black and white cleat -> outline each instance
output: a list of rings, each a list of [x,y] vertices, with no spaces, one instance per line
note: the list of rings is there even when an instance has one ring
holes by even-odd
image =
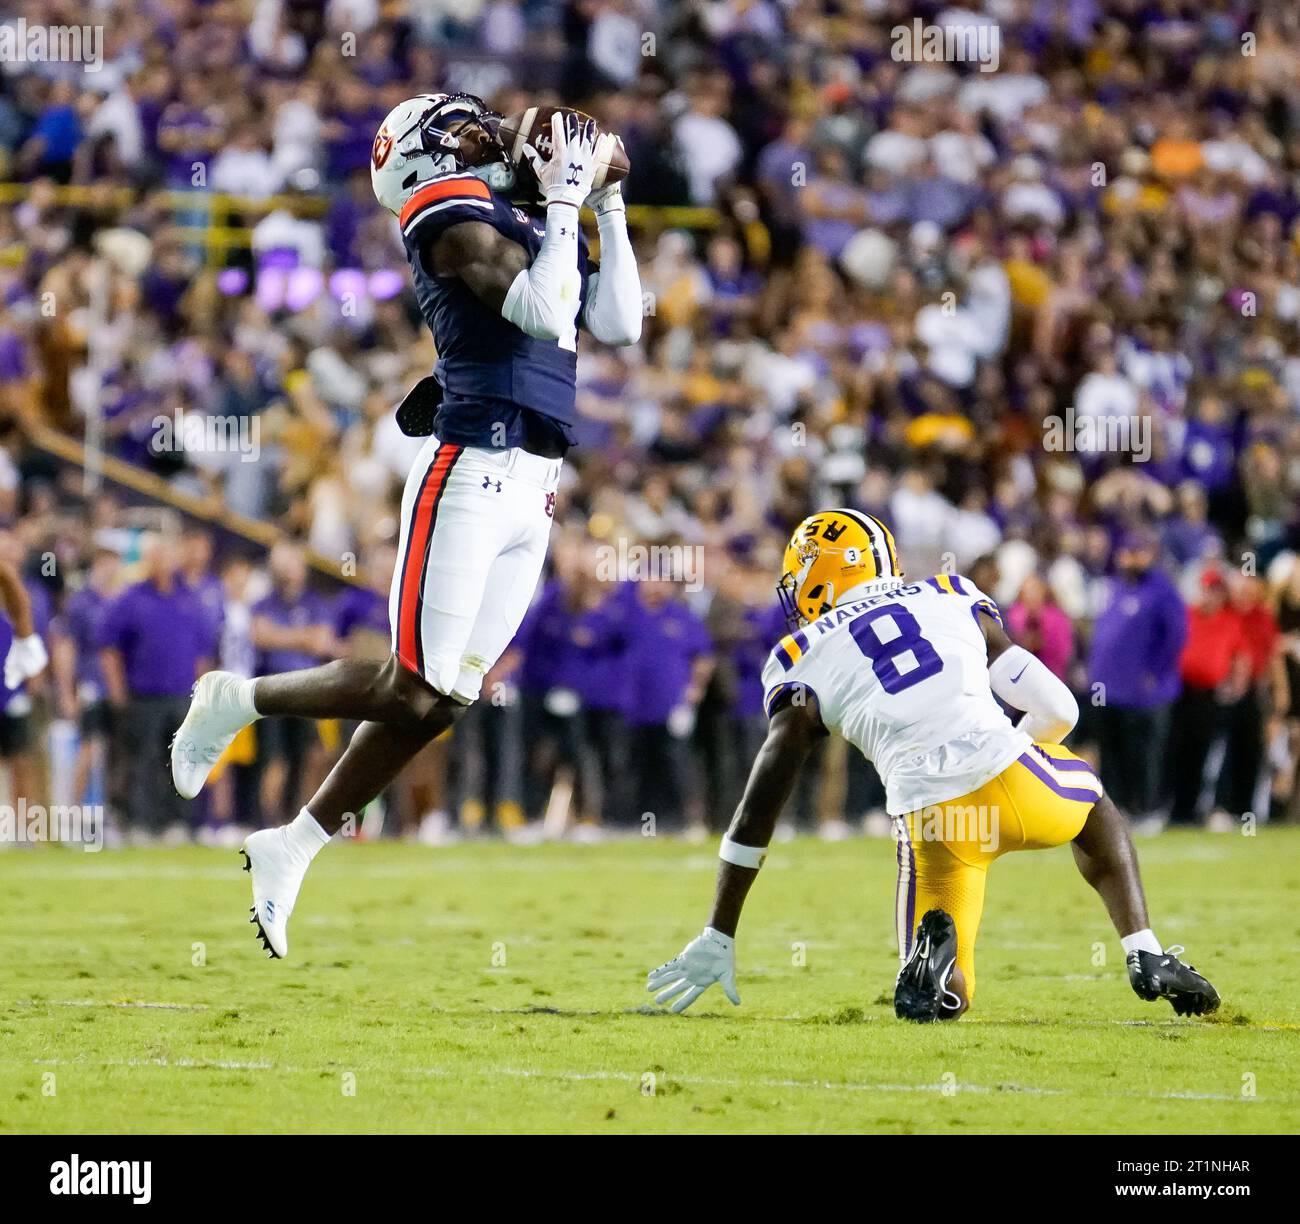
[[[1148,1002],[1166,998],[1179,1016],[1213,1013],[1220,1006],[1220,997],[1210,982],[1192,967],[1178,959],[1184,948],[1175,945],[1159,954],[1136,950],[1128,954],[1127,965],[1130,983],[1140,998]]]
[[[898,1018],[925,1024],[938,1020],[944,1008],[955,1012],[961,1005],[961,998],[948,988],[956,965],[957,935],[954,920],[944,911],[935,908],[925,914],[918,925],[912,949],[897,978],[894,998],[895,1012]]]

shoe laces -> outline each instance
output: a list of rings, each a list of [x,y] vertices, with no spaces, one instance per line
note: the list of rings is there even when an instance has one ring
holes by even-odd
[[[1197,971],[1194,966],[1180,959],[1184,953],[1185,949],[1182,945],[1172,945],[1165,950],[1166,964],[1171,960],[1177,960],[1191,973],[1196,974]]]
[[[946,1010],[958,1010],[962,1005],[962,997],[948,987],[952,976],[951,969],[941,984],[941,1006]]]

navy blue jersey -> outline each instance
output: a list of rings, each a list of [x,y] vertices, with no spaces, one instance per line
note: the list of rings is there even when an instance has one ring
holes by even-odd
[[[446,228],[467,221],[485,222],[535,257],[545,235],[545,218],[516,206],[471,175],[450,175],[434,180],[415,193],[402,209],[400,222],[419,307],[434,336],[439,356],[435,372],[444,395],[435,417],[434,431],[440,439],[461,445],[486,447],[523,446],[532,451],[539,436],[562,449],[573,441],[572,427],[575,421],[576,332],[555,342],[531,337],[481,301],[459,278],[432,275],[421,255]],[[578,267],[585,297],[588,244],[580,229],[578,239]]]

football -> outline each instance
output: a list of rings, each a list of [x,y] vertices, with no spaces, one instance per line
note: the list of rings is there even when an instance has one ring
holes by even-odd
[[[557,112],[576,115],[585,120],[593,117],[579,110],[549,106],[533,106],[503,119],[499,126],[499,135],[513,164],[524,174],[532,175],[531,159],[525,153],[530,147],[544,159],[550,156],[552,116]],[[614,134],[601,132],[596,148],[598,162],[593,182],[593,190],[621,181],[627,176],[630,166],[621,138]]]

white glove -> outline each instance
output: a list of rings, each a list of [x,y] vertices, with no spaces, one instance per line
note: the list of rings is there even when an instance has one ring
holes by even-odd
[[[647,991],[656,992],[655,1003],[663,1004],[677,997],[671,1005],[672,1013],[680,1013],[690,1006],[712,983],[719,982],[732,1005],[739,1005],[740,999],[736,986],[734,955],[734,940],[707,926],[701,935],[692,940],[679,955],[648,974]]]
[[[598,130],[594,121],[580,119],[575,115],[558,111],[552,115],[552,145],[550,158],[546,160],[529,144],[525,147],[547,204],[564,203],[579,209],[590,192],[596,169],[595,149]]]
[[[38,634],[34,633],[24,638],[15,638],[10,647],[4,663],[4,681],[7,688],[16,690],[25,680],[35,677],[45,670],[48,664],[48,655],[43,642]]]
[[[621,193],[620,183],[616,182],[592,191],[584,202],[599,218],[608,213],[616,211],[625,212],[625,206]],[[622,148],[622,138],[612,133],[604,133],[598,138],[595,148],[596,161],[604,160],[607,165],[610,161],[613,147]]]
[[[626,207],[621,194],[621,183],[614,183],[594,191],[586,198],[585,205],[592,209],[598,219],[617,212],[626,213]]]

